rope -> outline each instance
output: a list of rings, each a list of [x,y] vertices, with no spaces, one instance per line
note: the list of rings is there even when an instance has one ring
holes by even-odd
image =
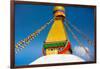
[[[66,18],[65,21],[69,24],[79,33],[84,37],[82,38],[85,38],[88,42],[89,45],[93,45],[93,41],[88,38],[88,36],[87,36],[82,32],[74,25],[70,23]]]
[[[26,38],[18,42],[15,46],[15,50],[16,54],[28,45],[29,45],[30,41],[32,40],[43,30],[55,19],[53,18],[50,20],[44,25],[39,29],[35,31],[35,32],[31,34]]]
[[[87,58],[89,59],[89,57],[90,59],[89,52],[80,41],[77,36],[76,36],[66,22],[65,25],[67,28],[71,33],[73,37],[78,43],[80,47],[84,47],[83,48],[87,54]]]

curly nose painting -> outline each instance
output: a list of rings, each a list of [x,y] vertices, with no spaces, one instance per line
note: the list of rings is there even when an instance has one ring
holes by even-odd
[[[95,40],[95,29],[94,25],[95,19],[95,7],[90,6],[90,7],[75,5],[77,6],[71,5],[62,5],[64,4],[54,5],[50,4],[50,5],[39,3],[33,4],[25,2],[23,3],[16,3],[15,6],[15,65],[18,66],[45,64],[52,64],[67,63],[71,64],[72,63],[78,63],[91,62],[95,62]]]

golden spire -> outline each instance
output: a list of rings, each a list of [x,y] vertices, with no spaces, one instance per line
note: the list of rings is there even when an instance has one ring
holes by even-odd
[[[64,7],[62,6],[55,6],[54,9],[54,11],[60,10],[65,11]]]

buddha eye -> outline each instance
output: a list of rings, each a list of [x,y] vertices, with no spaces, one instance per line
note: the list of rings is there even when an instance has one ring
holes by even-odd
[[[53,51],[52,47],[51,50],[52,51]]]
[[[61,50],[61,48],[58,48],[58,50]]]

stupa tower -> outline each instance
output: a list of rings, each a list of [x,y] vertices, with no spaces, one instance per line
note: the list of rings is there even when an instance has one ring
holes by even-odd
[[[71,46],[71,45],[68,39],[67,33],[64,27],[64,20],[66,16],[65,15],[65,10],[63,6],[55,6],[54,9],[53,13],[54,15],[54,19],[55,17],[54,22],[48,34],[43,47],[43,54],[45,55],[60,54],[68,54],[72,53]]]

